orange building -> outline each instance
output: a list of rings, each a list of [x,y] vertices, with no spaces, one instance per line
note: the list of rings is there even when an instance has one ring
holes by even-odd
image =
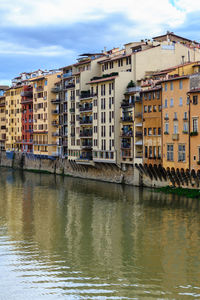
[[[200,108],[200,88],[195,88],[197,89],[191,89],[188,94],[188,96],[190,100],[190,169],[193,169],[197,171],[200,167],[200,143],[199,128]]]
[[[189,103],[187,93],[189,90],[190,83],[189,76],[180,76],[174,75],[165,80],[162,81],[162,122],[163,126],[162,131],[163,153],[163,167],[168,168],[166,167],[182,168],[186,169],[189,168]]]
[[[152,87],[142,91],[143,109],[143,152],[144,150],[143,157],[143,163],[150,164],[154,165],[154,164],[158,165],[161,164],[161,154],[162,150],[161,135],[161,127],[162,120],[161,116],[162,110],[162,98],[161,85],[156,85],[158,86]]]

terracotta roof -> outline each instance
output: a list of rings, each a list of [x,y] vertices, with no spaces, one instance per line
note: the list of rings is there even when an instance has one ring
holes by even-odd
[[[86,84],[91,84],[101,82],[109,81],[114,79],[118,77],[119,76],[114,76],[110,77],[107,77],[96,80],[91,81]]]
[[[44,79],[45,77],[46,76],[42,75],[34,78],[30,78],[29,81],[36,81]]]
[[[73,65],[76,66],[77,66],[85,64],[91,62],[90,58],[89,60],[84,60],[79,62]]]
[[[188,93],[199,93],[200,92],[200,88],[196,88],[189,90]]]
[[[164,37],[168,35],[170,35],[184,40],[190,42],[192,42],[192,40],[185,38],[175,34],[173,32],[169,32],[163,35],[157,36],[152,38],[153,40]]]
[[[170,81],[182,79],[186,79],[190,77],[188,75],[184,75],[182,76],[178,76],[167,78],[169,79],[164,79],[159,81],[160,83]]]
[[[133,54],[127,54],[125,55],[121,54],[119,55],[107,58],[104,59],[98,62],[99,63],[101,64],[102,63],[116,60],[122,58],[131,56]]]
[[[9,86],[5,85],[0,85],[0,89],[2,90],[6,90],[9,89]]]

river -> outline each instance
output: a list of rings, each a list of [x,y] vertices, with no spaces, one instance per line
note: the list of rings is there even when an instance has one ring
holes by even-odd
[[[1,168],[0,173],[0,299],[23,299],[122,299],[200,299],[200,209],[199,200],[185,198],[178,196],[161,194],[152,190],[66,177],[17,171]]]

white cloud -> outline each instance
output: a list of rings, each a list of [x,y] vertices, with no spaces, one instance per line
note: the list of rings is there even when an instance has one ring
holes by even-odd
[[[186,13],[194,12],[199,11],[200,11],[199,2],[199,0],[175,0],[175,4],[177,8],[185,12]]]
[[[69,56],[74,57],[77,55],[74,51],[67,49],[62,48],[64,47],[58,46],[52,46],[35,48],[27,47],[22,45],[16,44],[6,41],[0,41],[0,54],[13,55],[22,55],[41,56],[49,57],[60,56]]]
[[[2,25],[7,24],[26,27],[31,26],[39,26],[53,24],[71,24],[82,21],[94,20],[101,19],[109,15],[114,13],[118,14],[122,13],[130,20],[137,24],[139,29],[140,25],[142,30],[138,29],[142,34],[144,29],[156,33],[160,32],[163,28],[157,29],[162,25],[175,27],[183,23],[185,16],[185,12],[181,11],[174,6],[167,0],[150,0],[152,1],[144,0],[126,0],[126,2],[119,0],[69,0],[1,0],[0,7],[4,12],[0,22]],[[189,0],[178,0],[175,2],[184,2],[185,6]]]

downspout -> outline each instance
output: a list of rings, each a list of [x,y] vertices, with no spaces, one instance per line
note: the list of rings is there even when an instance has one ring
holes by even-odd
[[[189,100],[188,98],[189,102],[189,117],[188,115],[189,123],[189,134],[188,139],[189,139],[188,143],[189,147],[189,169],[191,172],[191,161],[190,154],[191,156],[190,149],[190,97],[188,93]]]

